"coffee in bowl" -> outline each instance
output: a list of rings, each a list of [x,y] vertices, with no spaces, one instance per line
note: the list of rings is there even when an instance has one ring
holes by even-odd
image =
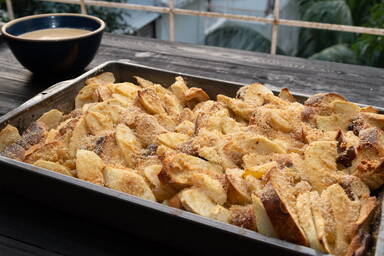
[[[105,24],[101,19],[90,15],[67,13],[52,13],[48,14],[41,14],[24,17],[13,20],[3,25],[0,29],[3,37],[19,62],[33,73],[43,77],[52,76],[54,77],[63,76],[67,77],[71,74],[77,74],[82,71],[91,62],[95,55],[100,44]]]
[[[48,40],[57,40],[75,37],[84,35],[89,33],[92,31],[82,29],[72,28],[51,28],[47,29],[43,29],[29,32],[19,35],[18,37],[26,39]]]

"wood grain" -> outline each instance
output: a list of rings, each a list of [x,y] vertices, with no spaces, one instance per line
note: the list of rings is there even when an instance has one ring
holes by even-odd
[[[257,81],[269,84],[277,88],[288,87],[291,91],[307,94],[331,91],[341,93],[350,100],[361,103],[384,107],[382,96],[384,92],[384,70],[382,69],[360,66],[308,60],[304,59],[235,50],[203,46],[126,36],[119,36],[106,34],[96,57],[88,68],[90,68],[109,60],[126,59],[146,65],[165,68],[170,70],[200,75],[232,81],[251,83]],[[5,44],[0,44],[0,114],[3,114],[54,83],[71,77],[61,77],[47,78],[35,77],[28,71],[21,67]]]

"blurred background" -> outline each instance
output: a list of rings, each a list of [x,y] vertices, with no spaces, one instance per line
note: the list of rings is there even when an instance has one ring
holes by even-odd
[[[107,24],[107,31],[113,33],[175,41],[268,53],[274,48],[272,52],[282,55],[345,63],[380,67],[384,67],[384,46],[383,37],[370,32],[362,34],[283,25],[275,26],[275,33],[273,27],[274,17],[286,20],[315,22],[372,28],[384,29],[384,0],[237,0],[103,0],[111,3],[115,7],[93,6],[99,1],[75,0],[0,0],[0,22],[6,22],[13,18],[42,13],[57,12],[82,12],[102,18]],[[121,3],[167,8],[171,6],[168,1],[172,1],[172,8],[195,11],[187,15],[175,12],[171,20],[168,13],[153,11],[134,10],[121,7]],[[256,17],[263,18],[261,22],[256,19],[250,21],[248,17]],[[204,12],[204,16],[197,16],[197,11]],[[213,17],[208,17],[207,12],[214,13]],[[174,27],[170,33],[170,20]],[[276,41],[276,48],[271,42]],[[221,18],[219,14],[224,14]]]

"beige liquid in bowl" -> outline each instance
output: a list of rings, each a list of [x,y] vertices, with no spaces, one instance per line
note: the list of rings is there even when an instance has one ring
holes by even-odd
[[[26,39],[51,40],[53,40],[70,38],[84,35],[91,32],[91,31],[87,30],[70,28],[50,28],[48,29],[43,29],[25,33],[18,36],[18,37]]]

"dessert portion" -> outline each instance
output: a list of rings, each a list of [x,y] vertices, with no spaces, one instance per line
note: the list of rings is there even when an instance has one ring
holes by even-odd
[[[20,134],[17,128],[7,125],[0,133],[0,147],[1,155],[136,196],[258,232],[264,235],[311,247],[319,251],[336,255],[362,255],[368,249],[371,234],[370,222],[378,201],[371,193],[384,183],[384,118],[375,108],[367,107],[362,108],[335,93],[317,94],[308,98],[303,105],[286,89],[282,89],[277,97],[267,88],[257,83],[241,88],[235,98],[219,94],[214,101],[200,88],[189,88],[182,77],[176,77],[174,83],[167,88],[140,77],[135,77],[136,83],[116,83],[112,73],[104,73],[87,80],[75,100],[75,109],[67,114],[54,109],[47,112]]]

